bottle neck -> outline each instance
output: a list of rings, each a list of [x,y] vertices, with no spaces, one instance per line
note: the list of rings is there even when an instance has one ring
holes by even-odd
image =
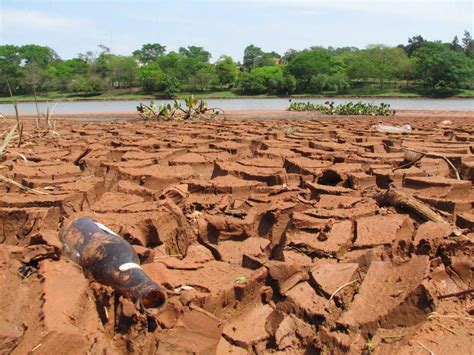
[[[120,291],[128,297],[134,300],[139,300],[143,304],[145,308],[154,308],[158,309],[164,306],[166,302],[166,292],[162,287],[152,280],[139,268],[135,268],[126,271],[122,271],[121,274]]]

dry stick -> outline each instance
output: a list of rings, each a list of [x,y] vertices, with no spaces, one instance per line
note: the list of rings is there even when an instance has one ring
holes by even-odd
[[[339,292],[344,288],[358,281],[358,279],[356,279],[343,285],[337,288],[335,292],[332,294],[327,302],[325,307],[327,307],[331,301],[335,296],[338,292]]]
[[[75,159],[74,163],[75,165],[79,164],[80,160],[82,159],[92,151],[92,149],[91,148],[87,148],[84,152],[79,155],[78,158]]]
[[[38,349],[42,346],[42,343],[41,343],[37,345],[30,351],[33,352]]]
[[[453,334],[457,335],[457,333],[447,327],[442,324],[438,323],[437,325],[446,330],[452,333]]]
[[[0,146],[0,156],[1,158],[4,154],[4,150],[5,151],[8,145],[13,138],[13,136],[15,132],[18,127],[18,124],[16,124],[11,130],[5,138],[3,142]]]
[[[33,192],[34,193],[45,195],[51,195],[51,194],[28,187],[17,182],[2,175],[0,175],[0,181],[4,181],[4,182],[12,184],[22,189]]]
[[[451,297],[455,297],[465,295],[474,292],[474,288],[472,288],[470,289],[458,292],[448,294],[444,295],[438,296],[438,299],[442,299]]]
[[[452,315],[443,315],[437,313],[437,312],[433,312],[428,315],[428,319],[437,318],[441,318],[458,319],[470,321],[474,321],[474,319],[473,317],[469,317]]]
[[[74,165],[78,166],[79,164],[80,166],[80,161],[93,150],[91,148],[87,148],[84,152],[80,154],[78,158],[74,161]]]
[[[432,355],[435,355],[433,351],[432,351],[420,342],[418,340],[418,344]]]
[[[392,169],[392,171],[396,171],[396,170],[408,168],[412,166],[422,159],[424,156],[425,155],[420,155],[418,158],[412,161],[405,164]]]
[[[419,151],[409,148],[403,148],[404,150],[409,151],[420,154],[422,154],[422,157],[436,158],[440,158],[446,161],[447,164],[449,165],[453,172],[455,177],[457,180],[461,180],[459,173],[457,169],[448,158],[440,154],[429,152],[425,152]]]
[[[7,85],[11,99],[12,99],[12,103],[14,107],[15,111],[16,119],[18,125],[20,125],[19,113],[18,108],[17,102],[14,100],[12,92],[11,87],[8,80],[7,81]]]
[[[419,215],[428,221],[439,222],[446,224],[450,224],[446,220],[430,208],[424,204],[409,195],[395,189],[391,188],[382,196],[384,202],[396,207],[400,207],[407,208],[411,210]]]
[[[217,317],[213,314],[198,306],[192,303],[190,303],[189,306],[190,309],[201,313],[207,316],[212,318],[217,321],[218,321],[220,325],[222,322],[222,320]]]
[[[17,147],[19,148],[21,146],[23,135],[23,129],[24,127],[22,123],[19,127],[19,134]]]
[[[391,336],[385,336],[381,338],[381,340],[387,342],[384,340],[389,339],[394,341],[398,341],[402,339],[404,339],[402,338],[406,336],[404,335],[395,335]]]

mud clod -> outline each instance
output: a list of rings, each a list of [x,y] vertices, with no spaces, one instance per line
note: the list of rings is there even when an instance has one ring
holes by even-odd
[[[355,353],[406,354],[428,352],[421,344],[434,353],[468,353],[472,346],[472,321],[474,190],[472,185],[474,126],[472,117],[452,116],[449,136],[435,115],[409,114],[384,119],[387,124],[411,124],[413,133],[401,136],[375,133],[368,130],[379,118],[331,118],[307,115],[305,120],[290,120],[292,113],[274,114],[283,119],[170,122],[88,122],[58,120],[58,136],[52,141],[34,141],[14,149],[28,157],[28,163],[7,154],[2,159],[2,175],[35,191],[0,181],[0,354],[100,353],[263,354]],[[58,235],[61,224],[79,216],[94,218],[130,242],[138,255],[144,272],[167,290],[168,302],[163,311],[155,313],[91,279],[76,265],[64,257]],[[444,160],[425,157],[413,166],[409,151],[432,151],[447,157],[459,171],[461,180],[452,178],[452,167]],[[387,190],[411,197],[412,204],[387,202]],[[412,210],[413,205],[424,205],[436,219]],[[33,130],[34,123],[26,120],[24,131]]]

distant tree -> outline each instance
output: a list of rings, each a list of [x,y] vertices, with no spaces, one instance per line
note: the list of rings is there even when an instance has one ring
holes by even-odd
[[[256,61],[254,65],[254,68],[262,67],[267,66],[272,66],[277,64],[276,61],[279,61],[279,58],[274,56],[274,54],[270,53],[263,53]]]
[[[28,63],[34,62],[42,68],[46,68],[50,63],[59,59],[59,57],[56,52],[52,49],[48,47],[31,44],[27,45],[19,46],[18,52],[21,58],[25,64],[30,64]]]
[[[332,75],[341,70],[340,64],[336,65],[336,58],[323,48],[318,48],[313,50],[301,52],[297,54],[293,60],[288,63],[287,68],[287,72],[295,77],[297,81],[299,91],[308,91],[312,78],[320,74]]]
[[[120,56],[111,56],[108,62],[108,68],[112,82],[119,87],[131,88],[137,76],[137,71],[138,67],[136,61],[134,57]]]
[[[258,60],[262,57],[264,53],[261,48],[255,46],[254,44],[247,46],[244,51],[243,62],[243,67],[248,71],[249,71],[256,67]]]
[[[40,65],[33,61],[30,61],[25,67],[25,73],[24,78],[25,86],[25,91],[32,92],[36,95],[37,92],[43,82],[45,78],[45,70]]]
[[[371,72],[371,77],[378,80],[380,85],[380,90],[384,89],[385,82],[390,79],[395,79],[400,63],[406,55],[403,50],[395,47],[388,47],[384,45],[372,45],[367,47],[367,52],[370,64]]]
[[[109,48],[108,46],[101,44],[98,45],[100,51],[98,52],[101,54],[110,54],[111,52],[110,46]]]
[[[449,46],[449,49],[455,51],[461,52],[463,51],[463,47],[459,44],[459,40],[457,36],[455,36]]]
[[[284,54],[282,58],[282,64],[286,64],[290,62],[296,55],[298,52],[297,50],[293,49],[288,49]]]
[[[85,53],[78,53],[78,58],[83,60],[88,63],[93,63],[97,58],[97,54],[92,51],[88,51]]]
[[[326,87],[328,83],[329,79],[329,75],[327,74],[322,74],[322,73],[311,77],[308,84],[307,90],[310,92],[319,92],[323,91]]]
[[[148,93],[152,93],[158,91],[159,87],[164,75],[163,70],[155,63],[153,63],[138,69],[138,75],[140,86],[144,92]]]
[[[73,92],[77,94],[97,94],[107,89],[107,84],[105,80],[100,77],[96,75],[80,76],[79,75],[74,78],[68,86],[68,91]]]
[[[416,35],[418,36],[414,36],[408,39],[408,44],[409,45],[405,46],[405,51],[408,56],[411,56],[416,50],[420,48],[422,44],[425,40],[424,39],[421,35]]]
[[[356,52],[346,52],[341,55],[341,59],[343,60],[346,66],[346,71],[349,79],[356,81],[364,81],[370,79],[372,76],[372,67],[370,58],[369,54],[367,50],[360,50]]]
[[[88,64],[85,60],[78,58],[73,58],[65,61],[59,60],[49,65],[47,69],[47,77],[49,81],[49,87],[54,90],[59,90],[66,91],[70,82],[75,76],[80,75],[86,76],[88,72]]]
[[[220,57],[216,64],[216,73],[218,77],[218,81],[221,87],[227,85],[232,85],[236,81],[238,73],[237,66],[236,64],[230,56],[224,56],[226,55]]]
[[[171,52],[170,52],[165,55],[158,57],[155,62],[165,73],[176,75],[179,66],[183,59],[183,57],[177,53],[173,51]]]
[[[433,95],[448,93],[459,87],[462,82],[473,79],[474,74],[473,61],[468,58],[464,53],[460,52],[451,51],[439,42],[430,42],[426,41],[414,54],[418,59],[418,77],[425,87],[430,89]]]
[[[3,95],[9,95],[10,88],[14,94],[18,93],[23,76],[24,69],[21,65],[22,59],[19,53],[19,47],[12,45],[0,45],[0,93]]]
[[[470,33],[466,30],[465,32],[464,30],[464,35],[462,39],[462,46],[465,53],[468,57],[473,58],[474,58],[474,42],[472,38]]]
[[[132,54],[138,59],[140,63],[144,64],[148,64],[153,62],[160,56],[164,55],[166,51],[166,46],[162,46],[161,44],[155,43],[147,43],[149,44],[144,44],[140,50],[135,50]]]
[[[402,80],[406,80],[406,87],[409,87],[409,82],[416,79],[418,64],[418,58],[414,56],[410,57],[406,56],[405,57],[401,57],[398,63],[398,67],[396,71],[396,78]]]
[[[209,61],[211,57],[211,53],[207,51],[202,47],[192,46],[190,46],[186,48],[180,47],[178,51],[182,56],[189,58],[193,58],[201,62],[209,62]]]
[[[239,87],[242,93],[248,95],[254,95],[267,93],[272,94],[283,94],[285,95],[293,93],[296,87],[296,80],[293,76],[286,74],[281,66],[270,66],[266,67],[260,67],[253,70],[249,73],[241,73],[239,80]]]
[[[211,84],[217,82],[218,78],[214,66],[208,63],[201,63],[195,74],[195,77],[201,91],[208,89]]]

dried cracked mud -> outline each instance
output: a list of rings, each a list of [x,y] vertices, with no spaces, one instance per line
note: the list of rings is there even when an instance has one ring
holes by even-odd
[[[105,122],[61,122],[57,136],[29,137],[34,125],[26,125],[23,145],[11,149],[0,163],[0,174],[37,191],[26,191],[6,181],[0,184],[0,354],[100,354],[229,354],[281,353],[286,354],[424,354],[469,354],[474,347],[473,261],[474,193],[474,119],[470,116],[452,118],[451,125],[440,126],[441,117],[333,118],[305,116],[305,120],[273,119],[268,115],[258,120],[222,120],[169,123],[129,121]],[[80,216],[89,216],[120,234],[133,245],[148,276],[171,290],[166,309],[157,316],[150,315],[112,289],[86,277],[80,268],[62,255],[58,232],[62,222]],[[428,221],[418,213],[378,198],[389,188],[406,193],[438,213],[448,223]],[[393,135],[373,132],[370,126],[381,121],[387,124],[412,124],[413,134]],[[453,179],[453,170],[444,159],[425,157],[408,168],[406,159],[413,159],[403,148],[436,153],[448,159],[460,174],[461,180]]]

